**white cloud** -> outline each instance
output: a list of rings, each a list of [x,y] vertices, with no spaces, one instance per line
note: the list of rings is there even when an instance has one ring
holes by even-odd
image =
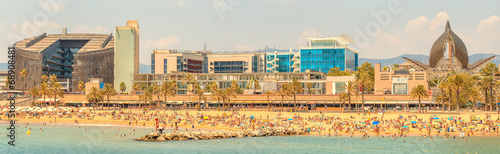
[[[497,26],[500,22],[500,17],[499,17],[495,15],[488,17],[487,19],[481,20],[478,24],[476,31],[479,32],[484,32],[490,30],[494,30],[500,28]]]
[[[308,29],[310,30],[307,30],[303,32],[302,32],[301,36],[297,39],[297,45],[300,46],[305,46],[308,40],[308,39],[304,38],[307,37],[323,37],[323,35],[318,32],[317,31],[313,29]]]
[[[440,12],[432,17],[421,16],[407,22],[405,29],[400,30],[382,31],[376,36],[362,46],[358,50],[360,53],[360,57],[381,58],[386,58],[395,57],[404,54],[421,54],[428,55],[431,47],[436,39],[444,32],[446,23],[448,19],[448,14],[445,12]],[[450,22],[452,30],[465,42],[469,55],[477,53],[499,53],[500,45],[498,42],[500,39],[500,17],[493,15],[477,22],[477,28],[473,29],[462,29],[461,25],[454,25],[452,20]]]
[[[235,50],[238,51],[253,51],[256,49],[252,47],[253,46],[247,45],[236,45]]]
[[[15,35],[19,37],[22,37],[22,39],[32,37],[47,32],[48,34],[53,33],[60,32],[62,27],[58,24],[54,22],[30,22],[26,21],[19,24],[11,24],[12,29],[10,34]],[[15,40],[15,42],[16,42],[20,40]],[[10,42],[13,43],[15,43],[14,42]]]
[[[181,44],[181,42],[176,36],[172,35],[169,35],[156,40],[150,40],[150,39],[141,44],[142,45],[147,49],[163,49],[172,48],[177,46]]]
[[[372,38],[370,42],[363,43],[359,48],[360,56],[364,58],[366,57],[375,58],[387,58],[394,57],[398,56],[402,54],[421,54],[428,55],[431,47],[434,41],[444,32],[444,28],[447,20],[448,20],[448,16],[446,12],[439,12],[434,17],[428,18],[430,17],[421,16],[407,22],[406,27],[402,30],[381,31],[379,34]]]
[[[101,26],[95,26],[93,29],[92,27],[87,25],[83,25],[78,23],[78,24],[75,25],[71,27],[67,27],[68,29],[68,33],[94,33],[101,34],[110,33],[107,29]]]

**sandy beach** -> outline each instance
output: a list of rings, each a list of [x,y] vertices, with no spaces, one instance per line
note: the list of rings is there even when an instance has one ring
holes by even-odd
[[[253,130],[266,127],[291,127],[305,129],[310,135],[331,136],[363,136],[365,133],[370,136],[400,137],[409,136],[498,136],[498,126],[500,123],[499,114],[493,113],[488,117],[486,112],[476,112],[472,113],[468,112],[460,113],[436,111],[432,113],[398,112],[389,111],[385,113],[374,112],[354,113],[331,113],[311,112],[282,112],[260,111],[247,111],[241,110],[236,112],[226,111],[206,111],[186,110],[168,111],[170,110],[146,111],[137,109],[84,111],[77,112],[77,108],[62,108],[57,111],[46,111],[42,113],[27,111],[18,112],[17,123],[33,123],[82,124],[106,124],[120,126],[125,126],[146,127],[154,130],[155,126],[155,118],[159,119],[159,128],[170,129],[174,129],[179,131],[190,130]],[[8,117],[2,111],[1,121],[8,122]]]

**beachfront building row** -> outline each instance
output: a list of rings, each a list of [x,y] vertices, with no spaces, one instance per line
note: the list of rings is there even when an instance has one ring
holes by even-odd
[[[137,21],[127,21],[127,26],[118,26],[115,30],[115,37],[111,34],[68,33],[64,27],[61,34],[48,34],[44,33],[40,35],[18,41],[13,46],[8,48],[9,51],[15,51],[15,72],[20,72],[25,68],[28,75],[24,78],[20,77],[18,73],[15,80],[15,88],[19,90],[40,86],[42,74],[51,75],[56,75],[58,82],[62,84],[63,88],[66,92],[79,92],[78,85],[79,81],[87,81],[91,78],[101,78],[105,83],[118,84],[125,81],[128,90],[132,89],[132,75],[138,72],[139,68],[139,41],[139,30]],[[117,91],[119,86],[115,86]]]
[[[210,51],[179,52],[176,50],[153,50],[151,57],[151,73],[156,74],[165,74],[178,72],[201,73],[280,73],[303,72],[309,70],[326,73],[333,67],[337,67],[341,70],[347,70],[356,71],[358,64],[358,52],[347,46],[354,41],[346,35],[341,36],[322,38],[309,38],[308,46],[300,47],[299,52],[294,52],[290,48],[290,52],[256,53],[241,53],[217,54]]]

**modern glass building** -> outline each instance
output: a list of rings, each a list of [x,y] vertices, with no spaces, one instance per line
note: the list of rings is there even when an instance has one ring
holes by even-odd
[[[309,40],[308,46],[300,48],[300,72],[304,72],[307,70],[311,70],[318,71],[326,73],[331,69],[329,68],[337,67],[341,70],[347,70],[356,71],[358,64],[358,52],[346,46],[354,41],[346,35],[342,35],[340,36],[325,38],[308,38]]]
[[[294,53],[291,51],[288,53],[279,53],[277,52],[269,54],[266,55],[266,66],[267,70],[266,71],[267,73],[286,72],[299,72],[300,70],[300,57],[298,53]]]

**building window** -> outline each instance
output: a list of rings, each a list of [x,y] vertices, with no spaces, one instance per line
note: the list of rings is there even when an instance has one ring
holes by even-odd
[[[407,89],[407,83],[394,83],[393,86],[393,90],[394,94],[408,94]]]
[[[163,61],[164,65],[164,74],[167,74],[168,73],[167,60],[168,59],[164,59],[164,63]]]
[[[151,54],[151,73],[154,74],[155,74],[155,54]]]

